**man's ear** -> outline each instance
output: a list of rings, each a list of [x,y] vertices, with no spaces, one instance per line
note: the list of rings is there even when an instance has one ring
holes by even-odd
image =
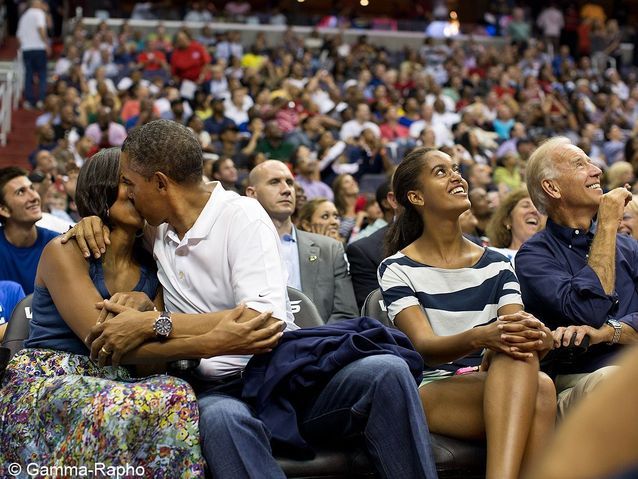
[[[245,192],[246,196],[250,198],[256,198],[256,192],[254,187],[252,186],[247,186]]]
[[[424,204],[424,200],[422,195],[421,192],[412,190],[407,193],[407,198],[410,203],[416,206],[423,206]]]
[[[550,197],[554,199],[561,199],[561,193],[560,188],[555,180],[544,179],[541,183],[541,186],[544,192]]]
[[[0,216],[6,219],[8,219],[11,217],[11,213],[9,207],[3,204],[0,204]]]
[[[158,192],[165,193],[169,185],[170,181],[168,177],[163,173],[158,171],[153,174],[152,180]]]

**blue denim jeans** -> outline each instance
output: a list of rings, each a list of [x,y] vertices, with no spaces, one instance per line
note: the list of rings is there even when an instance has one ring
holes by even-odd
[[[47,55],[45,50],[28,50],[23,52],[23,60],[25,68],[25,97],[27,101],[33,105],[38,101],[44,101],[47,87]],[[35,97],[33,85],[34,79],[34,74],[38,76],[39,85],[37,98]]]
[[[361,435],[371,459],[380,477],[398,479],[436,478],[437,474],[432,454],[429,434],[415,382],[403,360],[390,354],[363,358],[345,367],[334,376],[312,403],[301,414],[300,426],[305,438],[311,442],[340,441],[346,438]],[[214,478],[286,478],[272,455],[269,440],[269,432],[263,423],[254,416],[249,405],[217,388],[212,388],[199,394],[200,428],[203,453]]]

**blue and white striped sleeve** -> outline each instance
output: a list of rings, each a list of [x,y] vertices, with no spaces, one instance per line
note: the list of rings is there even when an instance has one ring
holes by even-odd
[[[511,263],[507,262],[503,262],[504,268],[499,274],[499,288],[498,309],[506,305],[515,304],[523,306],[523,302],[519,283]]]
[[[386,305],[389,319],[394,323],[395,317],[403,310],[411,306],[418,305],[419,301],[415,292],[405,274],[395,262],[395,264],[383,262],[379,268],[378,273],[378,278],[384,301]]]

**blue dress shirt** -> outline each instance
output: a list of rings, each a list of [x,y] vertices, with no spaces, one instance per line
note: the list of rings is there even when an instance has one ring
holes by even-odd
[[[296,231],[293,226],[291,234],[285,234],[280,238],[282,255],[288,274],[288,278],[287,285],[302,291],[301,284],[299,256]]]
[[[589,230],[575,229],[562,226],[548,219],[546,229],[538,233],[524,244],[516,255],[516,269],[526,310],[540,319],[551,329],[571,325],[588,325],[599,329],[610,317],[627,324],[623,327],[631,327],[638,331],[638,242],[629,236],[617,235],[615,289],[610,295],[606,294],[597,275],[587,262],[595,231],[595,222]],[[589,351],[573,364],[558,367],[560,374],[591,372],[605,365],[622,346],[601,344],[590,347]]]

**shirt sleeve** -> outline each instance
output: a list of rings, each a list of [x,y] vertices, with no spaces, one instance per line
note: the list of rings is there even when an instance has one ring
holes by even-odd
[[[46,15],[44,11],[40,10],[38,10],[36,18],[36,26],[39,28],[44,28],[46,32],[47,25],[46,22]]]
[[[0,324],[8,323],[15,307],[25,296],[25,294],[21,285],[12,281],[1,281],[0,285],[4,290],[4,301],[2,301],[2,305],[4,308],[4,315],[0,310]]]
[[[540,319],[552,327],[568,324],[587,325],[600,328],[618,305],[618,299],[615,292],[610,295],[606,294],[597,275],[588,264],[572,275],[549,249],[549,245],[525,244],[518,252],[516,258],[516,272],[520,281],[523,299],[526,306],[536,314],[540,315]]]
[[[232,287],[235,297],[235,304],[244,303],[250,308],[260,312],[272,311],[274,317],[278,319],[293,323],[292,319],[287,313],[287,301],[286,278],[279,249],[279,238],[273,224],[264,212],[264,218],[248,218],[243,213],[235,215],[235,227],[229,237],[229,254],[228,258],[230,263]]]
[[[504,306],[512,304],[523,305],[519,282],[511,263],[508,263],[506,268],[499,274],[499,286],[498,309]]]
[[[389,319],[394,323],[395,317],[406,308],[420,304],[418,299],[416,293],[403,273],[393,265],[386,266],[383,262],[378,271],[378,278],[382,293],[383,298],[386,305]]]

